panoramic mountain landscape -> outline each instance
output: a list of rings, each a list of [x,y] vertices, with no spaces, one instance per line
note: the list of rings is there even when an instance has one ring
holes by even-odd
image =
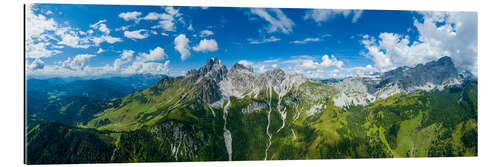
[[[25,137],[25,164],[119,163],[150,162],[284,160],[378,158],[446,157],[478,156],[478,45],[477,12],[337,9],[266,8],[178,6],[97,5],[79,4],[25,4],[25,50],[24,54],[25,86]]]
[[[66,98],[61,94],[48,93],[56,98],[63,98],[50,103],[41,111],[31,109],[30,105],[43,105],[36,99],[28,100],[27,152],[29,164],[62,163],[150,162],[175,161],[273,160],[288,159],[382,158],[389,157],[420,157],[477,156],[477,80],[466,73],[458,73],[450,57],[443,57],[437,60],[411,67],[402,67],[389,71],[368,76],[352,77],[336,81],[323,82],[310,80],[302,74],[286,74],[281,68],[256,75],[251,66],[236,63],[229,69],[216,58],[209,59],[201,68],[190,70],[184,77],[165,77],[145,89],[136,90],[124,96],[119,93],[105,92],[103,96],[73,96]],[[93,85],[88,79],[86,86],[100,86],[101,90],[113,90],[106,84]],[[57,86],[44,84],[47,88],[35,88],[43,91]],[[30,82],[50,82],[45,80],[28,80],[28,91]]]

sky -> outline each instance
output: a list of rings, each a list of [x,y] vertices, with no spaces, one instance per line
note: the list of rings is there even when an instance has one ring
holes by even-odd
[[[171,76],[181,76],[191,69],[197,69],[212,57],[220,59],[222,64],[230,68],[236,63],[252,66],[257,74],[279,68],[290,74],[300,73],[314,79],[340,78],[384,72],[402,66],[411,66],[436,60],[444,56],[451,57],[459,71],[469,71],[477,76],[477,12],[444,12],[422,11],[302,9],[268,8],[196,7],[112,5],[34,4],[28,4],[25,10],[25,57],[27,75],[33,77],[70,77],[123,75],[138,74],[163,74]]]

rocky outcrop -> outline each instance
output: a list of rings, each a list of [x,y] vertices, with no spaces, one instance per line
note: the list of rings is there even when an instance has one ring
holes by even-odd
[[[458,73],[451,58],[445,56],[438,60],[429,62],[425,64],[419,64],[414,67],[409,67],[405,66],[397,68],[393,70],[382,73],[369,76],[351,78],[347,78],[341,81],[328,84],[338,89],[339,93],[334,96],[334,104],[337,106],[342,107],[350,105],[367,105],[378,99],[383,99],[398,93],[412,93],[418,91],[427,91],[435,89],[442,89],[447,86],[460,84],[463,80],[463,77],[459,77]]]
[[[203,78],[207,78],[212,79],[218,82],[225,78],[228,71],[226,67],[220,64],[220,60],[219,60],[215,58],[210,58],[212,59],[207,60],[206,64],[199,69],[198,70],[194,69],[190,70],[187,74],[186,77],[190,77],[194,78],[198,82]]]
[[[201,98],[203,103],[210,104],[220,100],[222,96],[219,86],[219,82],[221,82],[226,76],[228,72],[227,68],[219,63],[221,61],[215,58],[211,58],[206,62],[207,63],[198,70],[194,69],[190,70],[186,75],[186,79],[185,79],[183,84],[186,85],[192,84],[196,84],[195,88],[195,93],[199,94]]]
[[[290,75],[286,74],[283,70],[279,69],[272,70],[259,75],[254,74],[253,70],[251,66],[247,66],[240,64],[235,64],[231,69],[224,80],[220,84],[221,91],[224,97],[228,97],[232,96],[240,98],[246,95],[251,95],[258,96],[261,90],[266,89],[269,85],[276,92],[283,95],[287,93],[291,88],[296,87],[308,80],[304,75],[300,74]]]
[[[450,79],[454,79],[458,77],[458,73],[450,57],[445,56],[436,61],[432,61],[425,64],[419,64],[413,68],[404,66],[384,73],[382,75],[382,80],[378,86],[378,87],[382,87],[388,84],[393,83],[399,85],[403,89],[408,89],[416,86],[420,86],[430,84],[438,85],[443,83]]]

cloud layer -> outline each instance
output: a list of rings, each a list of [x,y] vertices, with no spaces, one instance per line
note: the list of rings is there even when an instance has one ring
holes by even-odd
[[[381,33],[376,37],[365,35],[361,43],[362,43],[366,50],[364,55],[372,59],[377,69],[384,71],[392,69],[401,66],[413,66],[420,63],[425,63],[439,58],[445,56],[451,56],[456,66],[461,70],[467,70],[477,75],[477,17],[475,13],[463,12],[455,12],[451,13],[443,12],[423,12],[423,21],[415,20],[414,25],[418,32],[418,37],[415,41],[411,42],[408,36],[395,33]]]

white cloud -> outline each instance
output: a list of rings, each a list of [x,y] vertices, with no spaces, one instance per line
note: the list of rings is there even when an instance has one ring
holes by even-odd
[[[177,10],[172,7],[166,7],[164,8],[166,13],[163,13],[151,12],[143,18],[141,19],[146,20],[159,20],[158,23],[158,25],[151,27],[154,28],[161,28],[166,31],[176,31],[176,29],[175,25],[176,19],[182,21],[181,15],[179,12],[179,10]]]
[[[295,25],[293,21],[286,16],[280,9],[273,8],[269,9],[259,8],[252,8],[250,11],[251,13],[256,15],[263,19],[269,23],[266,28],[265,28],[268,33],[280,32],[285,34],[289,34],[293,31],[292,27]]]
[[[311,19],[315,21],[316,23],[320,24],[336,17],[336,16],[343,15],[346,19],[352,15],[352,23],[356,23],[359,19],[361,16],[363,12],[362,10],[341,10],[323,9],[312,9],[305,13],[304,19]]]
[[[118,28],[113,29],[116,31],[123,31],[127,30],[132,26],[130,25],[125,25]]]
[[[127,63],[131,61],[135,52],[132,50],[123,50],[121,55],[120,58],[115,59],[113,66],[113,69],[116,71],[120,69],[122,65]]]
[[[50,44],[49,43],[39,42],[40,43],[33,44],[27,43],[26,52],[26,57],[29,58],[38,58],[49,57],[63,52],[60,51],[58,50],[47,49],[47,48]]]
[[[88,39],[84,38],[80,38],[74,31],[68,30],[63,30],[59,31],[59,30],[55,33],[61,37],[61,40],[56,44],[66,45],[75,48],[88,48],[91,46],[88,44]]]
[[[174,39],[175,49],[181,54],[181,58],[183,61],[188,58],[191,54],[189,50],[190,48],[188,42],[189,44],[189,40],[184,34],[180,34]]]
[[[99,54],[105,52],[105,50],[101,48],[99,48],[97,52],[97,54]]]
[[[36,58],[32,63],[28,65],[28,68],[31,70],[40,70],[44,68],[45,64],[43,61],[38,58]]]
[[[155,49],[151,50],[149,50],[149,53],[139,53],[139,57],[137,57],[137,60],[144,61],[159,61],[164,59],[168,56],[167,55],[164,50],[164,49],[160,47],[156,47]]]
[[[61,51],[54,49],[50,49],[51,44],[47,41],[51,38],[55,38],[52,36],[46,33],[57,30],[58,24],[52,18],[48,18],[41,14],[35,14],[33,7],[33,4],[26,4],[25,22],[27,26],[26,27],[26,57],[30,58],[34,58],[49,57],[61,53]]]
[[[276,36],[272,36],[269,38],[265,38],[260,40],[252,39],[248,39],[249,43],[252,44],[260,44],[272,42],[276,42],[281,40],[281,39],[274,37]]]
[[[246,60],[241,60],[239,61],[238,62],[238,63],[243,65],[247,67],[249,67],[253,65],[253,62]]]
[[[351,76],[358,72],[369,72],[375,70],[363,67],[349,68],[344,68],[344,62],[336,59],[334,55],[325,55],[321,57],[313,56],[293,56],[288,59],[272,59],[259,62],[250,62],[246,60],[240,60],[239,63],[246,65],[253,65],[256,72],[261,73],[271,70],[279,68],[283,69],[286,73],[291,74],[303,74],[310,78],[338,78],[343,77],[348,75]]]
[[[198,45],[193,47],[193,51],[194,50],[198,52],[213,52],[218,50],[218,45],[216,41],[217,40],[212,39],[206,40],[208,39],[204,39],[200,41]]]
[[[180,11],[175,9],[171,6],[167,6],[169,7],[165,7],[164,10],[170,15],[175,16],[179,16],[182,15],[178,12]]]
[[[343,64],[344,64],[343,61],[341,61],[337,60],[333,54],[329,57],[328,55],[324,55],[322,58],[322,62],[319,65],[323,67],[329,67],[334,66],[338,68],[342,68]]]
[[[200,33],[200,37],[206,37],[210,36],[214,34],[212,31],[208,30],[202,30]]]
[[[169,70],[168,67],[170,61],[166,59],[163,63],[157,62],[165,59],[168,57],[163,48],[157,47],[149,51],[149,53],[139,53],[134,62],[123,70],[122,73],[127,74],[147,73],[156,74],[167,74]],[[130,62],[133,56],[134,52],[130,50],[124,50],[121,57],[119,59],[115,60],[115,64],[120,62],[120,64],[114,66],[119,68],[120,65],[126,63]]]
[[[97,55],[87,54],[80,54],[72,58],[68,57],[64,62],[60,62],[63,68],[69,69],[72,70],[82,70],[85,65],[86,61],[87,61],[92,58],[96,56]]]
[[[126,21],[137,21],[140,19],[138,18],[141,14],[142,16],[142,13],[137,11],[132,11],[134,12],[127,12],[121,13],[120,12],[119,17],[125,20]]]
[[[139,29],[141,30],[131,31],[126,31],[124,32],[124,36],[131,39],[143,39],[148,37],[149,35],[145,29]]]
[[[48,10],[44,13],[47,15],[50,15],[54,13],[50,10]]]
[[[175,31],[175,17],[176,16],[165,13],[160,13],[152,12],[143,18],[145,20],[161,20],[157,23],[159,23],[158,27],[163,29],[166,31]]]
[[[372,59],[379,70],[384,71],[392,69],[401,66],[413,66],[420,63],[425,63],[439,58],[443,56],[450,56],[459,70],[467,70],[477,75],[477,14],[469,12],[427,12],[423,14],[423,23],[415,19],[414,25],[418,32],[418,39],[411,43],[409,37],[394,33],[382,33],[377,37],[364,36],[362,42],[366,50],[364,55]]]
[[[27,38],[35,38],[48,31],[55,31],[57,27],[57,23],[51,17],[50,19],[41,14],[35,14],[33,10],[33,4],[27,4],[26,7],[26,25],[30,25],[26,27],[26,32]]]
[[[168,66],[170,62],[171,61],[167,60],[163,63],[151,62],[146,62],[136,61],[134,62],[123,71],[124,74],[142,74],[146,73],[155,74],[167,74],[169,71]]]
[[[59,24],[51,18],[48,18],[41,13],[35,15],[36,11],[45,11],[42,9],[37,9],[31,4],[27,5],[26,14],[26,35],[27,33],[26,42],[26,54],[28,58],[33,58],[50,57],[50,56],[62,53],[61,49],[65,46],[68,46],[74,48],[88,48],[92,46],[99,46],[100,43],[104,42],[113,43],[121,41],[121,39],[109,36],[111,30],[104,24],[107,20],[101,20],[94,24],[90,25],[90,29],[85,31],[69,26],[68,23]],[[94,32],[93,29],[97,30],[105,34],[100,37],[93,36]]]
[[[99,20],[97,23],[90,25],[90,28],[96,29],[106,34],[109,34],[110,33],[110,29],[108,28],[106,24],[103,24],[107,21],[105,20]]]
[[[159,21],[159,23],[160,27],[166,31],[175,31],[175,23],[171,20],[163,20]]]
[[[317,38],[306,38],[302,40],[298,40],[292,41],[289,43],[300,44],[305,44],[311,42],[317,42],[321,41],[321,39],[316,37]]]
[[[165,13],[160,13],[162,14],[155,12],[151,12],[142,19],[147,20],[154,20],[165,19],[163,20],[167,19],[172,20],[174,19],[172,15],[169,15]]]
[[[325,55],[321,57],[321,61],[314,61],[313,57],[305,56],[300,57],[290,60],[284,62],[287,63],[295,64],[295,66],[301,69],[318,69],[331,67],[342,68],[343,64],[344,64],[343,61],[340,61],[336,59],[334,55],[328,56],[329,55]]]
[[[108,35],[103,35],[99,37],[94,37],[89,40],[92,40],[95,44],[97,46],[101,46],[99,45],[103,42],[106,42],[110,44],[113,44],[117,42],[122,42],[122,39],[117,37],[113,37]]]

